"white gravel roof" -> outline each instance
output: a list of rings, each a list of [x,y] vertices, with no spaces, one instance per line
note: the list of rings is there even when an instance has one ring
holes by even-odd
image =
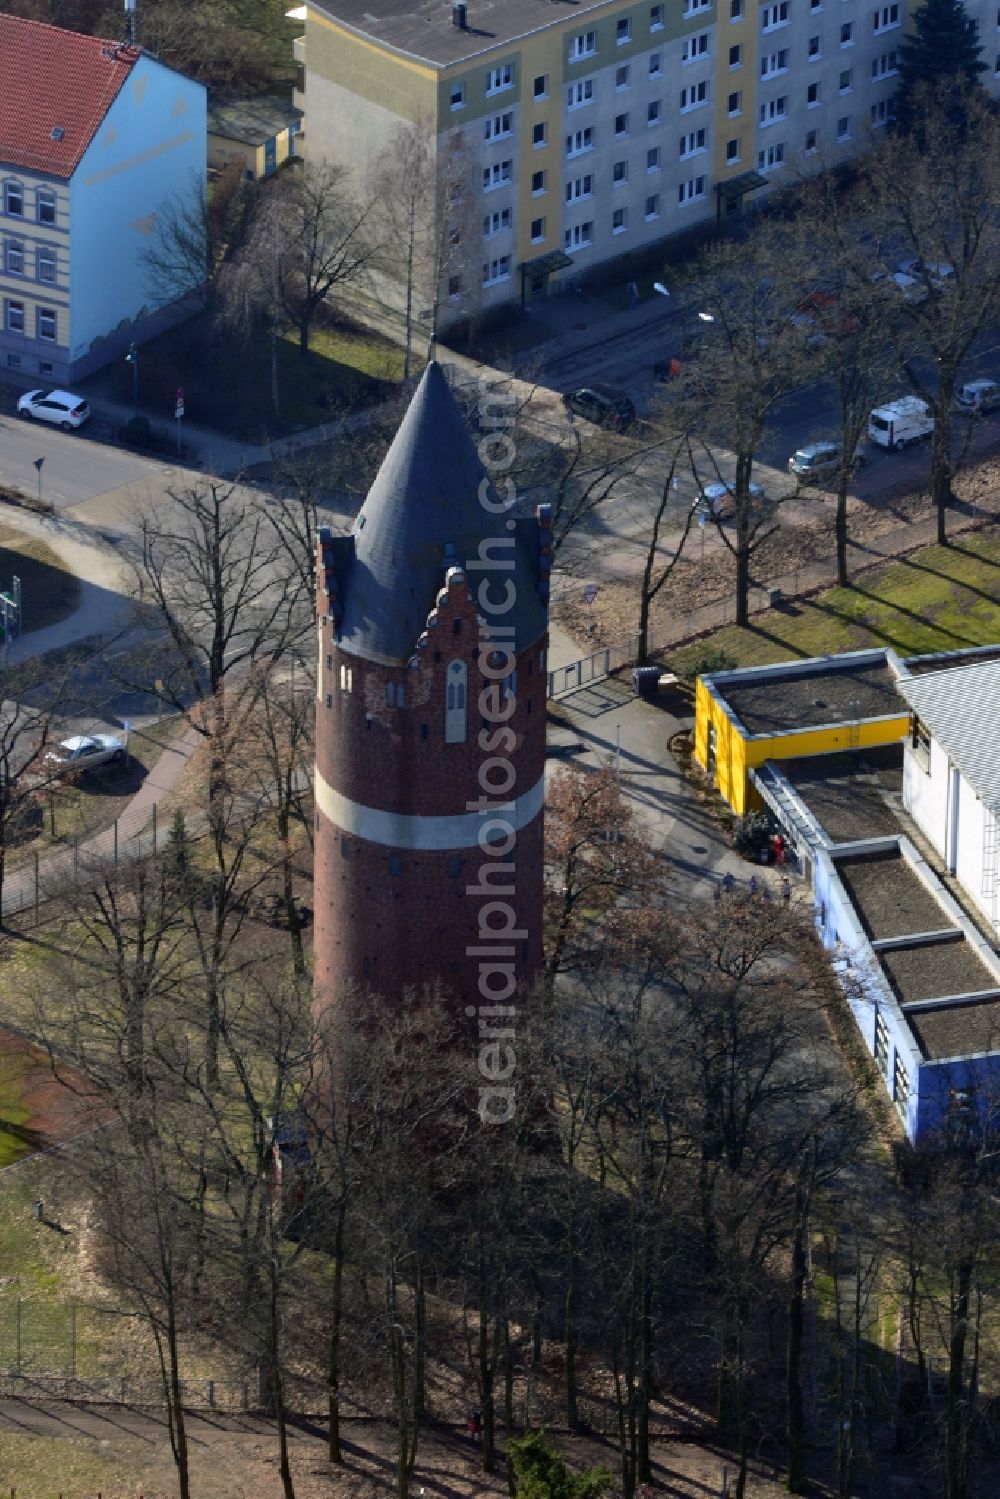
[[[1000,660],[976,665],[959,666],[902,679],[898,684],[899,691],[987,807],[1000,815]]]

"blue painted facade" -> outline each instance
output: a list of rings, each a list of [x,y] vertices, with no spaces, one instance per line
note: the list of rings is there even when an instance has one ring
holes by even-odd
[[[87,356],[95,339],[107,337],[122,323],[157,309],[156,289],[143,263],[142,252],[154,242],[157,209],[168,199],[206,191],[206,89],[146,56],[141,56],[119,93],[70,181],[70,212],[71,360],[75,363]]]
[[[130,70],[70,178],[0,163],[0,371],[25,385],[66,384],[115,358],[133,339],[140,342],[177,318],[162,304],[143,261],[143,251],[154,242],[157,212],[167,199],[206,192],[206,90],[144,54]]]
[[[954,1125],[954,1095],[966,1094],[984,1123],[994,1119],[1000,1099],[1000,1050],[936,1059],[924,1057],[904,1014],[882,970],[853,905],[837,873],[836,860],[825,848],[812,850],[817,929],[825,947],[831,951],[834,968],[868,1050],[874,1058],[910,1142],[921,1145],[942,1143]],[[941,928],[954,927],[979,945],[980,954],[990,963],[989,951],[955,901],[905,837],[868,841],[854,848],[870,853],[897,848],[942,906]],[[899,1063],[907,1080],[905,1096],[898,1096]],[[840,845],[837,851],[842,857],[851,851],[850,845]],[[882,1032],[881,1055],[876,1033],[878,1021]]]

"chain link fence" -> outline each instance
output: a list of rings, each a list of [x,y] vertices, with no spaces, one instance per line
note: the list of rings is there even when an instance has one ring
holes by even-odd
[[[164,1403],[162,1382],[156,1370],[159,1359],[149,1330],[142,1318],[115,1308],[102,1308],[82,1303],[56,1304],[16,1296],[0,1297],[0,1396],[146,1405]],[[191,1408],[243,1411],[258,1403],[259,1393],[255,1376],[217,1378],[205,1377],[182,1380],[183,1400]]]

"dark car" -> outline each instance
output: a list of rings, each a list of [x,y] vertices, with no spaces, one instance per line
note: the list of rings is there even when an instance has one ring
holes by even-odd
[[[563,401],[568,410],[584,417],[598,425],[623,431],[632,425],[636,418],[635,406],[628,396],[608,386],[592,384],[564,394]]]

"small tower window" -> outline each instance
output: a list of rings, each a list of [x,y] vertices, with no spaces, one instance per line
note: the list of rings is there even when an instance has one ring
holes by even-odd
[[[420,726],[420,739],[426,741],[429,736],[429,725],[423,722]]]
[[[464,743],[467,735],[467,664],[460,660],[452,660],[447,667],[446,690],[445,743]]]
[[[391,707],[395,705],[395,684],[390,681],[386,683],[386,699],[387,705]]]
[[[327,694],[325,700],[325,705],[327,709],[332,709],[332,694]]]
[[[405,685],[401,682],[397,684],[396,693],[396,706],[402,709],[405,705]]]
[[[351,693],[353,685],[353,670],[341,663],[340,672],[340,680],[341,690]]]
[[[400,877],[402,874],[402,861],[400,855],[394,853],[389,856],[389,874],[393,877]]]
[[[459,617],[452,620],[452,629],[453,635],[460,635],[462,628],[462,621]]]

